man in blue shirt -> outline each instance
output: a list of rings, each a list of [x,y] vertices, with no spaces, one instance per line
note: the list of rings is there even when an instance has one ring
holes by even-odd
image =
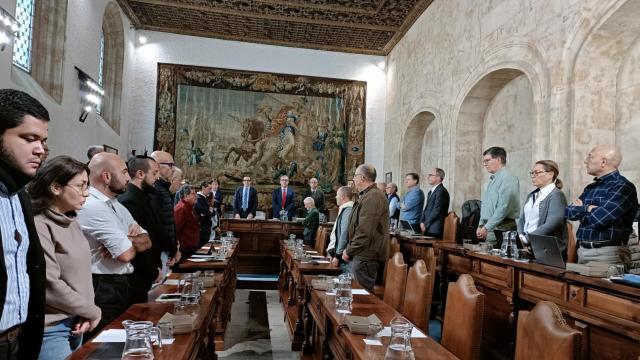
[[[591,261],[598,261],[613,264],[623,264],[628,265],[630,261],[630,254],[626,245],[632,230],[632,225],[637,209],[638,200],[635,186],[619,173],[618,168],[622,158],[621,151],[617,146],[609,145],[597,145],[587,156],[584,162],[588,174],[594,176],[594,182],[586,186],[582,194],[570,205],[565,210],[565,215],[569,220],[581,221],[576,236],[578,243],[578,263],[585,263]]]
[[[400,220],[405,220],[412,226],[413,230],[419,232],[420,226],[420,220],[424,204],[424,192],[419,187],[419,175],[415,173],[408,173],[405,178],[405,185],[408,189],[400,206]]]
[[[49,113],[36,99],[23,92],[10,89],[0,89],[0,235],[2,242],[0,249],[0,359],[37,359],[40,351],[44,328],[45,284],[45,263],[43,251],[35,228],[29,195],[25,191],[24,187],[35,175],[40,165],[48,135]]]

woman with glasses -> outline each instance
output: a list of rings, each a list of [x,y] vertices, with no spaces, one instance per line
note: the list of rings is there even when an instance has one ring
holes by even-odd
[[[32,199],[36,227],[45,256],[46,266],[46,290],[45,327],[40,355],[40,359],[64,359],[81,344],[83,333],[96,327],[101,317],[101,310],[94,303],[94,293],[91,274],[91,260],[88,242],[75,219],[75,211],[80,210],[89,194],[88,166],[68,156],[58,156],[45,163],[37,172],[35,177],[28,187],[28,191]]]
[[[564,210],[567,205],[566,199],[564,194],[561,190],[563,185],[561,180],[558,178],[559,170],[557,163],[551,160],[539,160],[534,166],[530,172],[531,180],[536,189],[528,194],[525,204],[517,221],[517,229],[519,234],[525,235],[530,234],[554,236],[561,240],[559,244],[561,250],[565,253],[566,245],[566,227],[564,215]]]

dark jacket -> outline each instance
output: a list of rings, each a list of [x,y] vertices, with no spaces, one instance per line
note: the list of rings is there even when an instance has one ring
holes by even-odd
[[[320,212],[324,211],[325,206],[324,201],[325,203],[324,195],[323,191],[318,187],[315,192],[312,193],[311,189],[307,189],[303,199],[308,197],[312,197],[314,200],[315,206],[318,210]]]
[[[540,203],[538,227],[530,234],[554,236],[562,241],[558,244],[561,250],[567,249],[567,231],[565,219],[565,210],[567,203],[564,193],[559,188],[554,188]],[[524,234],[524,228],[526,221],[524,207],[532,196],[537,190],[528,194],[521,211],[521,214],[516,223],[518,233]]]
[[[428,236],[432,236],[438,238],[442,238],[444,227],[444,220],[447,215],[450,201],[449,193],[443,184],[439,184],[433,191],[431,191],[427,198],[425,208],[422,214],[420,222],[426,226],[425,234]]]
[[[354,204],[349,223],[349,244],[345,250],[348,256],[352,258],[357,257],[361,259],[370,260],[386,261],[389,249],[389,223],[388,202],[385,195],[376,188],[375,183],[359,193],[358,199]]]
[[[27,253],[27,273],[29,274],[30,288],[28,310],[26,321],[23,325],[19,339],[19,359],[37,359],[40,351],[44,327],[45,290],[46,272],[44,255],[34,223],[34,218],[30,198],[24,189],[25,184],[30,180],[27,176],[19,174],[17,170],[0,160],[0,181],[11,195],[18,193],[24,218],[29,235],[29,247]],[[0,245],[0,317],[4,309],[8,279],[5,265],[3,247]]]
[[[201,230],[206,230],[211,231],[212,223],[212,218],[213,214],[210,208],[208,198],[199,193],[196,196],[196,202],[194,205],[194,210],[198,217],[201,228]]]
[[[400,215],[400,209],[398,206],[395,211],[390,217],[390,218],[398,220]],[[387,197],[387,198],[390,203],[392,199],[395,198],[397,199],[399,205],[400,199],[396,192]]]
[[[242,210],[242,204],[243,186],[236,188],[234,199],[234,214],[240,214],[241,218],[246,218],[251,213],[255,218],[256,214],[256,210],[258,205],[257,195],[257,191],[252,187],[249,188],[248,208],[246,212]]]
[[[289,187],[287,187],[284,210],[285,210],[289,219],[296,218],[295,191]],[[272,196],[272,200],[273,218],[280,218],[280,211],[282,208],[282,189],[283,188],[279,187],[273,191]]]
[[[218,189],[213,197],[213,206],[215,209],[217,213],[219,218],[221,218],[224,216],[221,212],[221,206],[223,202],[223,195],[222,190]]]
[[[153,197],[153,205],[155,209],[157,209],[162,221],[162,224],[166,235],[169,240],[168,247],[159,250],[168,252],[170,257],[173,257],[177,251],[176,229],[175,225],[173,196],[169,189],[171,183],[159,178],[155,183],[155,193]]]
[[[146,302],[146,294],[149,290],[153,282],[158,277],[158,268],[162,269],[162,263],[160,257],[161,248],[168,248],[170,243],[163,228],[160,217],[153,205],[151,195],[132,184],[128,183],[126,192],[118,197],[118,201],[130,212],[133,218],[141,227],[147,231],[152,242],[152,247],[145,251],[137,254],[131,262],[134,268],[133,275],[130,277],[132,294],[132,302]]]
[[[304,244],[306,245],[313,246],[315,243],[316,235],[319,225],[319,214],[318,209],[314,208],[309,210],[303,222],[304,228],[303,234],[304,238]]]

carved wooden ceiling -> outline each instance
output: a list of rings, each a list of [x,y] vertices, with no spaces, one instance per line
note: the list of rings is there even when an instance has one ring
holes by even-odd
[[[117,0],[136,28],[150,30],[257,43],[377,55],[387,55],[419,16],[423,13],[433,0]]]

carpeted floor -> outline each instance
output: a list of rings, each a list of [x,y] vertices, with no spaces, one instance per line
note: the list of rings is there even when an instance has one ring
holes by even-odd
[[[278,360],[299,359],[300,353],[291,351],[291,345],[290,338],[284,323],[284,315],[278,297],[278,292],[274,290],[252,290],[236,289],[236,298],[231,311],[231,320],[227,327],[225,338],[225,350],[217,353],[219,359],[228,360],[243,359],[271,359]]]

